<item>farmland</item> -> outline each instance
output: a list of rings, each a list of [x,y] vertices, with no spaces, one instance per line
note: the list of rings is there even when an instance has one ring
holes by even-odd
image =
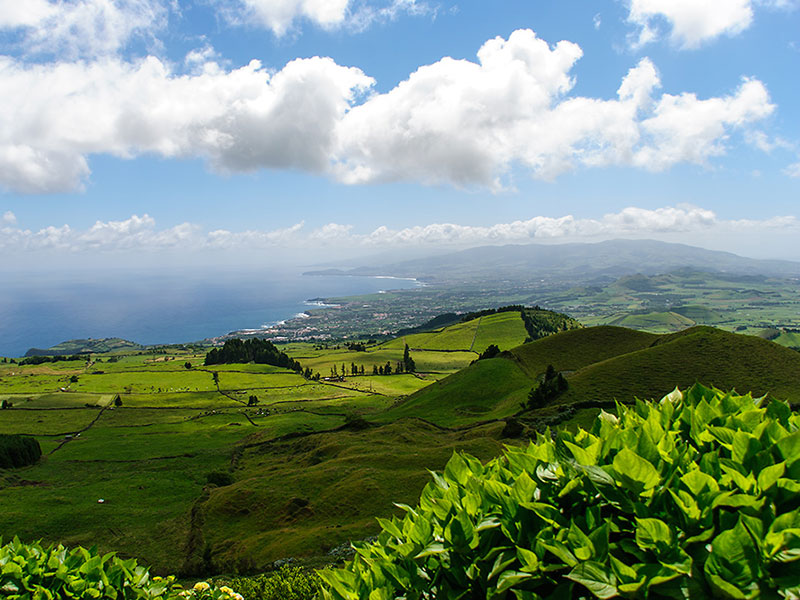
[[[30,540],[40,538],[113,550],[144,559],[158,571],[197,574],[260,570],[284,556],[302,556],[316,565],[326,561],[327,552],[339,544],[376,533],[374,517],[397,514],[393,502],[412,502],[428,479],[427,470],[440,468],[454,450],[465,450],[486,461],[507,446],[525,442],[506,430],[507,419],[520,419],[530,428],[575,402],[657,396],[698,379],[722,387],[748,389],[797,402],[796,374],[800,368],[800,354],[766,340],[703,327],[665,336],[618,327],[596,327],[566,331],[521,345],[528,333],[517,311],[485,315],[433,331],[414,333],[381,343],[291,343],[282,348],[315,374],[310,380],[291,370],[253,363],[204,366],[204,352],[177,347],[146,351],[131,349],[36,365],[0,364],[0,399],[13,406],[0,412],[0,431],[36,436],[45,456],[37,465],[0,473],[0,528]],[[550,363],[566,376],[570,388],[554,405],[520,415],[520,408]],[[373,375],[373,367],[401,362],[406,344],[417,367],[416,373]],[[589,423],[598,409],[580,408],[566,425]],[[475,360],[490,343],[502,350],[497,358]]]
[[[315,449],[329,437],[349,455],[341,468],[350,472],[356,463],[371,473],[368,479],[386,484],[387,495],[358,508],[359,520],[333,509],[303,528],[303,537],[291,528],[249,554],[258,564],[291,553],[324,553],[324,547],[372,531],[372,512],[385,510],[401,488],[407,497],[425,482],[425,468],[444,462],[454,448],[469,448],[487,458],[500,450],[500,444],[489,439],[462,443],[454,433],[449,443],[424,425],[397,425],[395,434],[383,429],[367,433],[374,441],[347,441],[359,432],[337,431],[355,418],[368,418],[402,398],[470,364],[479,354],[469,349],[481,320],[476,320],[460,328],[471,331],[463,348],[448,348],[440,339],[459,339],[459,331],[422,334],[416,338],[426,348],[412,351],[419,372],[387,376],[372,375],[373,367],[403,360],[404,343],[375,344],[362,351],[300,343],[287,347],[304,365],[323,375],[316,382],[289,370],[261,364],[204,365],[205,353],[175,348],[150,352],[133,348],[31,366],[0,362],[0,399],[11,407],[0,411],[0,431],[34,436],[40,441],[45,457],[38,465],[14,471],[0,471],[0,528],[26,539],[45,538],[143,557],[161,571],[198,570],[196,553],[210,551],[217,569],[246,569],[240,546],[231,549],[226,542],[237,519],[225,517],[232,524],[217,531],[190,518],[194,505],[208,499],[209,524],[251,495],[259,510],[235,508],[236,513],[262,515],[264,506],[275,511],[267,529],[278,529],[287,495],[309,496],[309,488],[325,486],[340,467],[319,466],[319,476],[310,467],[330,451]],[[237,471],[236,479],[247,479],[256,471],[274,472],[253,489],[211,489],[208,485],[209,473]],[[271,462],[262,449],[282,444],[282,436],[332,432],[294,443],[307,446],[308,452],[283,450]],[[417,441],[418,458],[404,461],[405,476],[386,457],[410,436]],[[333,366],[347,365],[348,376],[327,377]],[[366,367],[364,376],[349,374],[352,364]],[[518,316],[512,342],[525,333]],[[295,545],[282,546],[284,534],[297,540]],[[366,449],[384,445],[384,454]],[[197,549],[197,531],[206,541]],[[261,462],[250,465],[250,456],[257,456]],[[348,526],[339,527],[343,514]],[[507,323],[501,336],[509,337]],[[245,518],[240,526],[253,527]]]

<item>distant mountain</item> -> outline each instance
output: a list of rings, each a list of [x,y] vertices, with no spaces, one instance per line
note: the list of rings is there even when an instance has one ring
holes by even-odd
[[[65,341],[46,349],[31,348],[25,353],[25,357],[38,356],[65,356],[77,354],[98,353],[112,352],[116,350],[139,350],[145,347],[133,342],[119,338],[110,338],[94,339],[90,338],[88,339],[78,339]]]
[[[440,281],[455,282],[512,280],[519,281],[544,277],[563,279],[610,277],[615,278],[636,273],[649,274],[663,273],[685,268],[735,274],[786,277],[800,276],[800,262],[745,258],[729,252],[714,251],[686,245],[649,240],[612,240],[596,243],[577,243],[550,245],[538,244],[479,247],[443,255],[346,270],[311,271],[309,275],[343,274],[352,275],[386,275],[400,277],[413,277],[427,281]]]

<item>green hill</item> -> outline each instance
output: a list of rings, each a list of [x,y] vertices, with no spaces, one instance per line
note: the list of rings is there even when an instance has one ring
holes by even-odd
[[[770,395],[793,402],[800,402],[800,353],[756,337],[734,334],[706,326],[699,326],[672,334],[657,335],[618,327],[604,326],[564,332],[520,346],[495,358],[478,362],[465,369],[411,395],[404,403],[389,410],[383,417],[390,419],[410,415],[423,416],[442,426],[458,426],[480,414],[486,419],[507,417],[519,411],[522,402],[550,363],[567,378],[569,389],[553,404],[568,404],[581,401],[631,401],[634,397],[657,398],[669,392],[677,385],[684,388],[696,382],[717,387]]]
[[[617,326],[659,332],[663,332],[680,331],[696,324],[695,320],[677,312],[651,312],[643,313],[625,314],[609,322],[609,324]]]
[[[87,339],[77,339],[65,341],[46,349],[31,348],[25,353],[25,357],[36,356],[51,356],[70,355],[88,353],[105,353],[117,351],[123,351],[140,350],[145,348],[137,343],[119,338],[110,338],[94,339],[91,338]]]

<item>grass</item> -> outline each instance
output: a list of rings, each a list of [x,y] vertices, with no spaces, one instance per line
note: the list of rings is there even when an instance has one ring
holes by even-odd
[[[502,350],[509,350],[524,343],[528,335],[519,312],[505,312],[486,316],[480,319],[477,333],[471,348],[474,352],[481,353],[491,344],[497,345]]]
[[[630,401],[633,397],[648,398],[659,397],[677,387],[686,388],[697,382],[725,389],[735,389],[741,392],[751,391],[757,395],[769,394],[780,399],[799,402],[800,398],[797,375],[800,371],[800,353],[779,346],[771,342],[754,337],[733,334],[707,327],[696,327],[676,335],[662,337],[655,346],[590,365],[568,377],[569,389],[560,402],[597,399]]]
[[[421,416],[441,426],[451,427],[463,425],[478,421],[505,417],[518,411],[532,384],[530,378],[515,362],[501,358],[482,360],[415,393],[398,406],[379,416],[382,420],[391,421],[399,418]]]
[[[545,372],[548,365],[552,364],[558,371],[570,372],[610,358],[649,347],[660,338],[656,335],[624,328],[607,326],[598,326],[564,332],[538,340],[511,350],[512,357],[533,380]]]
[[[383,346],[387,347],[403,349],[406,343],[411,349],[430,350],[452,350],[471,351],[475,337],[479,327],[480,319],[474,319],[464,323],[460,323],[429,333],[412,334],[391,341]]]
[[[212,555],[215,565],[222,571],[245,570],[283,557],[325,553],[335,545],[377,533],[376,517],[399,513],[393,502],[411,502],[430,479],[427,468],[440,468],[455,450],[466,450],[486,460],[502,450],[497,424],[477,429],[467,434],[442,432],[427,424],[411,419],[361,431],[325,434],[248,448],[241,457],[234,485],[212,490],[207,501],[201,504],[203,512],[202,536]]]

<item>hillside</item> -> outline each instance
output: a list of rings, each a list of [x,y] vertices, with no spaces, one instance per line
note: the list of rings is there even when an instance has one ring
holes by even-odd
[[[94,339],[90,338],[88,339],[77,339],[65,341],[46,349],[31,348],[25,353],[25,357],[38,356],[59,356],[90,353],[105,353],[117,351],[141,350],[145,347],[133,342],[119,338],[110,338]]]
[[[800,353],[756,337],[734,334],[709,327],[695,327],[673,334],[657,335],[613,326],[600,326],[561,333],[520,346],[495,358],[478,362],[465,369],[411,395],[401,404],[387,411],[382,417],[388,420],[414,414],[423,415],[441,426],[461,425],[479,414],[485,419],[507,417],[519,411],[522,402],[550,364],[565,375],[570,387],[555,403],[566,404],[581,401],[631,401],[634,397],[647,398],[660,397],[676,386],[687,387],[696,382],[725,389],[751,390],[755,394],[771,394],[781,399],[800,403]]]

